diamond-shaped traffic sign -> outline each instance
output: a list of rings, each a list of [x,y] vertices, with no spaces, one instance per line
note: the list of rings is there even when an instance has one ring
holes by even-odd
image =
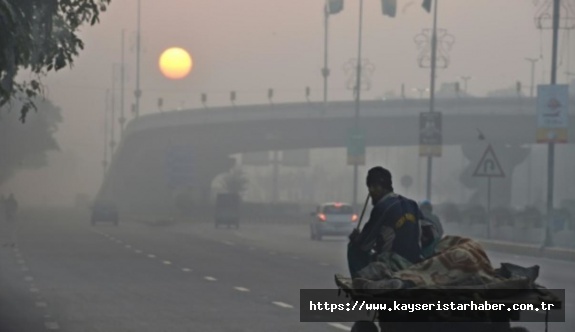
[[[476,170],[473,174],[474,177],[505,177],[505,174],[499,162],[491,145],[489,145],[483,155],[477,166]]]

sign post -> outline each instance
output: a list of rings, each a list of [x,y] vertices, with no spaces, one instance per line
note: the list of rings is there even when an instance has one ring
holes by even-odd
[[[440,157],[442,153],[442,118],[440,112],[422,112],[420,115],[420,157],[427,157],[427,162],[426,199],[431,201],[432,173],[432,165],[433,157]]]
[[[547,213],[544,242],[542,248],[552,244],[552,238],[550,232],[550,218],[553,212],[554,178],[555,143],[567,143],[568,137],[568,126],[569,104],[568,85],[556,85],[556,43],[554,43],[554,52],[552,78],[550,85],[538,85],[537,108],[537,143],[548,143],[548,151],[547,200]],[[554,16],[554,22],[557,26],[559,1],[560,0],[556,0],[555,6],[556,12]]]
[[[425,157],[440,157],[442,153],[442,116],[441,112],[422,112],[420,115],[420,156]]]
[[[366,149],[365,134],[358,130],[351,130],[348,137],[347,152],[347,165],[365,165],[365,153]]]
[[[491,178],[496,177],[502,178],[506,176],[499,162],[491,145],[489,145],[485,151],[477,166],[475,171],[473,174],[474,177],[487,177],[487,237],[491,239],[491,220],[490,216],[491,206]]]

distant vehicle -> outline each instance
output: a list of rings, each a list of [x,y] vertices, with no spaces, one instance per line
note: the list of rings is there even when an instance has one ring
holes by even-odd
[[[217,229],[221,225],[226,225],[229,227],[234,226],[236,229],[239,228],[241,198],[238,194],[228,193],[217,194],[215,208],[215,226]]]
[[[312,212],[313,219],[310,225],[310,238],[313,240],[321,240],[324,235],[346,236],[349,235],[357,224],[358,220],[358,216],[354,211],[353,207],[349,204],[337,202],[330,202],[318,206],[316,212]]]
[[[117,206],[113,202],[101,201],[97,201],[92,207],[91,219],[91,223],[93,227],[97,222],[110,222],[117,226],[119,223],[119,214]]]

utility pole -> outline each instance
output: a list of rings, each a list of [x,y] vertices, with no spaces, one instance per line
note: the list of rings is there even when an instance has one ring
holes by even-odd
[[[527,162],[527,204],[531,204],[531,193],[532,177],[531,179],[532,171],[532,149],[530,149],[529,156]],[[531,72],[530,95],[531,100],[535,97],[534,93],[535,83],[535,65],[539,58],[524,58],[531,63]]]
[[[328,66],[329,34],[329,22],[330,16],[340,13],[343,9],[344,5],[344,0],[325,0],[324,11],[324,29],[325,33],[324,38],[324,66],[322,69],[322,74],[324,81],[324,103],[322,111],[324,115],[327,109],[328,91],[328,79],[330,75],[330,70]]]
[[[123,136],[125,120],[124,106],[125,108],[125,31],[123,28],[122,32],[121,47],[121,95],[120,116],[119,120],[120,128],[120,137],[124,137]]]
[[[140,112],[140,100],[142,93],[140,86],[140,68],[141,46],[141,0],[138,0],[137,17],[137,26],[136,49],[137,47],[136,64],[137,67],[136,72],[136,82],[135,99],[136,97],[134,113],[137,118]]]
[[[546,222],[544,246],[552,245],[553,241],[550,233],[551,221],[550,219],[553,212],[554,176],[555,143],[553,138],[548,144],[548,167],[547,203],[547,213],[548,217]],[[558,37],[559,27],[560,9],[561,5],[560,0],[553,0],[553,34],[552,38],[553,42],[552,47],[551,83],[551,85],[557,85],[557,69],[558,47]]]
[[[359,19],[359,28],[358,45],[357,68],[356,72],[355,99],[355,115],[354,119],[355,121],[354,130],[355,128],[354,134],[357,135],[359,134],[359,127],[360,105],[361,82],[362,62],[362,36],[363,14],[363,0],[360,0]],[[353,173],[354,178],[353,185],[353,204],[354,208],[358,206],[358,164],[357,160],[354,160]]]
[[[327,109],[328,91],[328,78],[330,74],[330,71],[328,67],[328,54],[329,20],[330,14],[327,0],[324,9],[324,25],[325,30],[324,45],[324,67],[322,70],[322,74],[324,81],[324,105],[323,110],[324,114]]]
[[[434,9],[433,26],[431,46],[431,64],[430,93],[429,112],[432,113],[434,112],[435,104],[435,91],[436,73],[437,51],[437,22],[438,2],[439,0],[434,1]],[[432,174],[433,158],[430,154],[427,157],[427,174],[426,197],[427,200],[431,201]]]
[[[103,158],[102,162],[103,170],[103,174],[105,178],[108,164],[108,118],[109,96],[109,90],[106,90],[105,100],[104,117],[104,141]]]
[[[530,98],[534,98],[534,91],[535,79],[534,81],[535,73],[535,65],[539,58],[525,58],[525,60],[530,62],[531,64],[531,77],[530,94]]]
[[[115,141],[115,112],[116,96],[115,98],[116,92],[116,65],[113,65],[112,76],[112,80],[111,103],[111,108],[110,131],[110,155],[113,156],[114,151],[116,142]]]

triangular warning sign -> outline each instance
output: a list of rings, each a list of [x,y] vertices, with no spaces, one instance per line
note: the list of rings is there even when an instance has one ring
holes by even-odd
[[[478,164],[473,176],[478,177],[506,177],[503,170],[490,144],[483,155],[483,156]]]

